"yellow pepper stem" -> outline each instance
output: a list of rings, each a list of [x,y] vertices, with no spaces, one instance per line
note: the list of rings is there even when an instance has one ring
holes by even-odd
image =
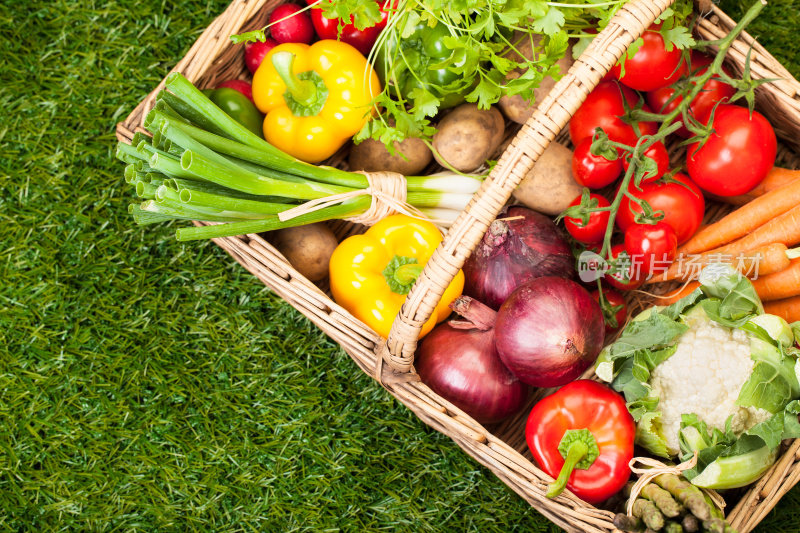
[[[397,268],[394,273],[394,279],[403,286],[408,286],[413,284],[419,276],[423,269],[423,266],[418,264],[405,264]]]
[[[288,91],[296,102],[304,106],[311,106],[317,101],[317,89],[316,85],[313,81],[300,79],[293,71],[293,65],[295,58],[295,54],[287,51],[275,52],[271,59],[276,71],[286,86]]]

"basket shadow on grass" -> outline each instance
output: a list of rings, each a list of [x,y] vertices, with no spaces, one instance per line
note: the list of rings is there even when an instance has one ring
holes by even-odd
[[[113,159],[113,125],[155,85],[227,2],[191,0],[175,6],[150,2],[2,1],[0,50],[5,59],[0,94],[5,109],[0,119],[0,427],[0,528],[14,530],[163,530],[276,531],[301,530],[558,531],[445,437],[427,428],[352,364],[335,344],[210,243],[180,244],[171,239],[174,226],[134,227],[128,217],[120,164]],[[799,72],[795,38],[799,1],[765,13],[753,31],[795,72]],[[779,504],[758,531],[794,531],[800,495],[797,488]],[[735,2],[723,2],[723,7],[735,14]]]

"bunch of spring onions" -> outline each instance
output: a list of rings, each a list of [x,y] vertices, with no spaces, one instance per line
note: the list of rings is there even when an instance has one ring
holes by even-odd
[[[174,73],[167,77],[166,89],[158,95],[154,109],[146,116],[144,127],[153,135],[135,134],[131,145],[119,142],[116,157],[127,164],[124,175],[127,183],[133,185],[142,202],[130,204],[129,210],[137,224],[148,224],[174,219],[216,222],[221,224],[183,227],[177,230],[177,240],[184,241],[256,233],[332,219],[342,219],[359,215],[368,209],[372,200],[368,195],[355,196],[335,205],[282,221],[277,214],[307,201],[368,188],[365,175],[328,167],[311,165],[289,156],[232,119],[180,74]],[[433,176],[407,177],[407,202],[432,219],[453,221],[480,185],[480,177],[455,174]]]

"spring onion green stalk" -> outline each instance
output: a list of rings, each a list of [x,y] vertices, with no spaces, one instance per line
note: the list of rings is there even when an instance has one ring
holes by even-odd
[[[330,167],[311,165],[282,152],[228,116],[181,75],[172,73],[167,80],[167,89],[158,95],[156,105],[145,118],[144,125],[153,137],[136,132],[130,145],[120,142],[115,154],[125,165],[124,178],[145,201],[128,209],[137,224],[148,224],[169,220],[199,220],[221,224],[177,229],[178,240],[202,239],[262,232],[326,220],[347,218],[362,214],[370,208],[374,199],[365,191],[370,185],[366,175]],[[447,224],[454,221],[483,181],[478,177],[443,173],[438,175],[407,177],[406,203],[426,215]],[[279,214],[309,200],[322,200],[340,194],[340,203],[329,204],[282,221]]]

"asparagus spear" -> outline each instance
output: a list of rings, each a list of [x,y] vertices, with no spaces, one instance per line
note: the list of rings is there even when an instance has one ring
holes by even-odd
[[[689,509],[692,514],[702,521],[709,521],[712,517],[712,507],[708,504],[699,488],[673,474],[661,474],[653,478],[656,484],[671,494],[679,501]]]
[[[683,518],[681,523],[683,528],[686,533],[697,533],[700,529],[700,523],[698,519],[694,515],[690,514],[686,514]]]
[[[665,517],[672,518],[679,516],[682,510],[681,505],[674,499],[670,493],[655,484],[649,483],[642,488],[641,495],[653,502],[664,515]]]
[[[624,513],[617,513],[613,519],[613,523],[616,528],[620,530],[632,533],[640,533],[644,531],[644,525],[639,518],[629,516]]]
[[[641,519],[649,529],[660,530],[664,527],[664,516],[652,501],[644,498],[637,498],[634,502],[632,509],[633,515]]]

